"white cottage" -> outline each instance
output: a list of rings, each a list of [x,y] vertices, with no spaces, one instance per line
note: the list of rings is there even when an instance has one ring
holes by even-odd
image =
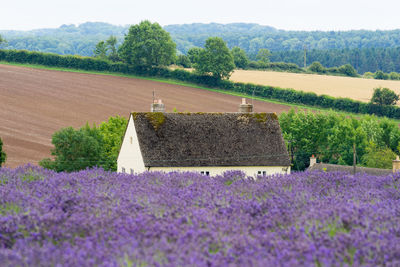
[[[229,170],[242,170],[249,176],[279,174],[285,174],[290,173],[290,162],[277,117],[275,113],[174,113],[152,112],[135,112],[130,114],[129,120],[117,161],[118,172],[127,173],[137,173],[147,171],[196,171],[206,175],[217,175]],[[244,103],[240,106],[242,111],[250,105]]]

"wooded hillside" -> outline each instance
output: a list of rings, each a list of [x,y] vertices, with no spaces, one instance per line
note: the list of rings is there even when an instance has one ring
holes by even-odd
[[[331,31],[289,31],[279,30],[272,27],[246,23],[218,24],[217,23],[202,24],[169,25],[163,28],[170,33],[177,46],[178,53],[186,54],[191,47],[202,47],[208,37],[215,36],[222,37],[230,49],[237,46],[243,49],[251,59],[255,59],[257,52],[261,49],[269,49],[272,53],[270,60],[274,62],[285,61],[303,66],[303,59],[304,47],[307,47],[307,63],[310,64],[314,61],[318,61],[328,67],[350,64],[356,68],[359,73],[363,73],[367,71],[373,72],[380,70],[387,72],[400,72],[400,30],[376,31],[358,30],[337,32]],[[63,25],[56,29],[43,29],[28,31],[0,31],[1,35],[7,40],[7,44],[2,44],[2,48],[13,49],[23,49],[62,54],[69,54],[87,56],[92,56],[96,45],[99,41],[107,39],[111,35],[116,36],[120,45],[130,25],[119,26],[98,22],[87,22],[78,26],[72,25]]]

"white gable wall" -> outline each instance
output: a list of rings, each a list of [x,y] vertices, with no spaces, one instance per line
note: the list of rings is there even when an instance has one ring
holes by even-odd
[[[130,115],[127,127],[124,138],[122,142],[121,149],[117,161],[117,172],[123,172],[123,167],[126,173],[131,173],[131,169],[135,173],[143,172],[147,169],[145,167],[136,132],[132,115]]]

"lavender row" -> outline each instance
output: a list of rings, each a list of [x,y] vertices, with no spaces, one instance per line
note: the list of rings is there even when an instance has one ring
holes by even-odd
[[[96,169],[72,173],[57,173],[30,166],[14,169],[0,169],[0,261],[2,266],[216,266],[337,266],[341,265],[400,266],[400,174],[381,177],[362,175],[353,176],[342,173],[305,172],[284,176],[260,177],[255,181],[238,172],[227,172],[223,176],[209,177],[194,173],[146,173],[135,175],[118,174]]]

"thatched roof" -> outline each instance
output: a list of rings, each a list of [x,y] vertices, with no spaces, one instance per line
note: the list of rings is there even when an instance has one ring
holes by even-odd
[[[318,163],[308,168],[309,171],[318,170],[330,172],[342,172],[353,173],[353,166],[349,166],[332,164],[320,163]],[[392,173],[392,170],[390,169],[369,168],[365,167],[358,167],[357,165],[356,169],[356,173],[364,173],[372,175],[380,176],[381,175],[388,175]]]
[[[201,166],[289,166],[290,162],[277,117],[274,113],[252,113],[248,114],[240,113],[152,113],[132,113],[140,147],[146,167],[178,167]]]

